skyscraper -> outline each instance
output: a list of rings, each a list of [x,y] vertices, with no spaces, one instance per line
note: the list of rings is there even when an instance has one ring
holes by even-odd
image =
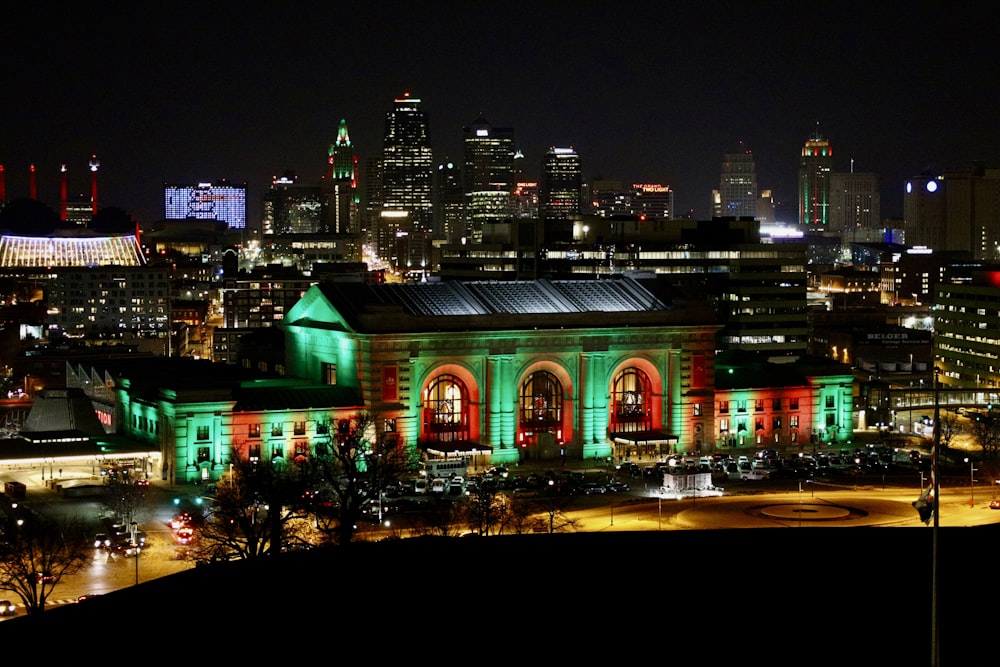
[[[577,216],[581,213],[582,181],[581,159],[573,147],[550,147],[543,158],[539,205],[539,213],[542,220],[557,220]]]
[[[273,179],[271,186],[262,196],[262,233],[266,235],[299,234],[312,234],[324,231],[321,227],[321,201],[320,188],[314,185],[299,183],[295,173],[287,170],[282,177]]]
[[[877,174],[869,172],[865,173],[853,171],[853,160],[851,172],[830,172],[830,208],[828,218],[829,228],[833,231],[845,231],[845,241],[862,242],[877,241],[883,232],[880,210],[880,180]]]
[[[393,101],[393,109],[386,114],[382,160],[382,184],[381,229],[378,235],[378,252],[383,256],[395,254],[395,239],[399,233],[424,235],[433,233],[433,162],[427,116],[420,106],[421,100],[407,93]]]
[[[354,153],[345,119],[340,119],[336,140],[330,146],[328,152],[328,169],[326,177],[321,183],[322,201],[322,226],[325,231],[336,233],[356,233],[360,232],[359,213],[359,200],[357,186],[357,172],[358,158]]]
[[[233,185],[223,180],[216,183],[200,183],[196,186],[184,185],[166,185],[164,189],[165,211],[165,220],[181,220],[191,218],[225,221],[229,229],[246,229],[247,210],[246,205],[246,185]]]
[[[435,212],[438,218],[436,225],[444,239],[450,243],[460,242],[466,233],[465,199],[460,168],[448,159],[438,165],[435,185],[436,191]],[[474,242],[481,243],[481,237]]]
[[[514,131],[510,128],[494,128],[481,113],[471,125],[463,127],[464,165],[464,184],[468,222],[467,236],[474,242],[481,242],[484,223],[508,219],[511,215],[511,194],[514,187]]]
[[[748,149],[741,152],[725,154],[721,165],[720,188],[720,209],[719,213],[723,216],[756,218],[757,190],[757,182],[755,172],[755,164],[752,152]]]
[[[802,148],[798,178],[799,216],[799,223],[806,231],[827,231],[830,200],[830,176],[833,166],[832,148],[828,140],[824,139],[817,129]]]

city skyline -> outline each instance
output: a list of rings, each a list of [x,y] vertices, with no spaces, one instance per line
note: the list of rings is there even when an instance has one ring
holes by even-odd
[[[122,207],[142,223],[162,218],[163,184],[227,181],[247,185],[251,221],[272,178],[293,170],[303,182],[318,182],[327,170],[327,151],[345,118],[361,165],[380,151],[384,120],[395,98],[408,91],[427,109],[434,163],[462,161],[462,130],[482,113],[493,126],[512,128],[530,176],[539,177],[543,156],[550,146],[572,146],[580,156],[585,181],[605,179],[670,185],[678,214],[708,219],[724,155],[746,148],[754,152],[759,189],[773,191],[783,219],[795,219],[796,180],[801,146],[817,129],[832,145],[836,171],[877,172],[881,181],[883,218],[901,217],[904,180],[927,169],[965,169],[978,159],[996,167],[1000,133],[992,114],[1000,93],[988,74],[999,58],[991,50],[985,21],[970,6],[901,14],[889,5],[850,2],[810,8],[787,2],[708,2],[662,6],[643,3],[566,12],[556,7],[533,8],[528,18],[444,4],[422,13],[396,5],[319,7],[303,4],[231,14],[223,8],[183,3],[130,13],[108,8],[23,7],[13,19],[2,46],[7,67],[0,146],[7,200],[28,196],[29,165],[35,164],[39,200],[57,209],[61,165],[66,164],[70,196],[90,194],[90,155],[98,158],[99,205]]]

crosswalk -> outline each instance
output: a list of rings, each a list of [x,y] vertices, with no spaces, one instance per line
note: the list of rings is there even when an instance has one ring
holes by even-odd
[[[56,598],[54,599],[47,599],[45,603],[46,608],[78,603],[80,600],[76,598]],[[15,613],[9,616],[0,617],[0,621],[2,621],[12,617],[23,615],[25,614],[25,606],[20,603],[14,603]]]

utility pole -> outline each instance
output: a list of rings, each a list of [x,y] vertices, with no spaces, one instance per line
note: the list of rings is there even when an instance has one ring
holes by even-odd
[[[938,561],[939,495],[939,484],[937,470],[937,460],[940,437],[940,412],[939,397],[940,387],[939,370],[935,365],[934,372],[934,420],[931,459],[931,479],[933,498],[932,561],[932,591],[931,598],[932,602],[931,619],[931,667],[940,667],[940,654],[938,624],[938,601],[937,597]]]

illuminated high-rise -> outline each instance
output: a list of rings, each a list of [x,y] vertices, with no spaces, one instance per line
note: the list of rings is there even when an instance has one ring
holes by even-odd
[[[493,127],[481,113],[472,124],[463,127],[464,164],[463,180],[468,221],[467,236],[474,242],[481,242],[484,223],[500,221],[511,218],[511,194],[514,188],[514,159],[516,154],[513,129]]]
[[[233,185],[223,180],[216,183],[200,183],[196,186],[182,185],[166,185],[164,189],[165,219],[169,220],[200,219],[224,221],[229,229],[244,229],[246,225],[247,210],[246,205],[246,185]]]
[[[829,141],[823,138],[818,129],[802,147],[798,179],[798,196],[799,224],[807,231],[826,231],[829,225],[830,203],[830,176],[833,166],[832,148]]]
[[[880,180],[878,174],[870,172],[854,172],[852,160],[852,170],[848,172],[832,172],[830,176],[830,207],[828,221],[830,230],[845,233],[845,238],[855,242],[863,242],[878,241],[884,233],[880,210]]]
[[[719,196],[719,214],[723,216],[756,218],[756,209],[758,192],[754,158],[750,149],[741,152],[725,154],[722,161],[721,170]]]
[[[397,238],[401,235],[428,235],[433,233],[433,179],[434,169],[427,114],[421,107],[421,100],[407,93],[394,100],[392,110],[386,113],[382,160],[382,195],[378,241],[378,252],[386,259],[396,256]],[[395,261],[401,263],[414,259],[397,257]]]
[[[323,230],[333,233],[359,233],[360,227],[359,212],[360,200],[357,187],[358,158],[355,154],[348,131],[346,119],[340,119],[336,140],[330,146],[328,152],[328,168],[326,176],[321,183],[322,203],[321,217]]]
[[[450,243],[461,242],[467,233],[466,222],[466,208],[460,168],[452,161],[446,159],[437,166],[435,211],[438,218],[436,225],[442,237]],[[480,237],[476,242],[481,242],[481,232]]]
[[[579,216],[581,212],[582,188],[583,183],[580,157],[572,147],[551,147],[543,158],[540,190],[539,211],[541,220],[556,220]]]

